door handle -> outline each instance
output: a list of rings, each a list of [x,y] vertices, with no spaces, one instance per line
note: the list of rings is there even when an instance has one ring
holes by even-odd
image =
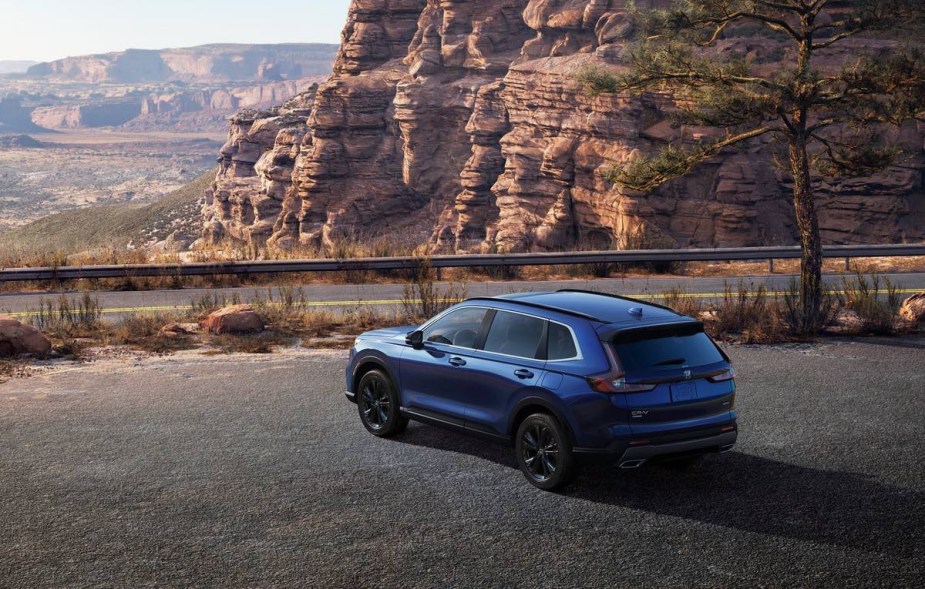
[[[514,375],[521,379],[530,379],[534,377],[534,373],[528,370],[524,369],[519,369],[514,372]]]
[[[459,367],[465,366],[467,362],[463,359],[459,357],[453,357],[449,359],[449,363],[454,366]]]

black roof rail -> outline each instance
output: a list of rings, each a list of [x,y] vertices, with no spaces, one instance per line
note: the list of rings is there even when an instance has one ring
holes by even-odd
[[[467,301],[481,301],[504,302],[512,303],[532,308],[561,313],[568,315],[599,323],[606,323],[606,322],[594,316],[584,313],[563,308],[527,301],[520,299],[513,299],[482,296],[484,297],[473,297],[465,300]]]
[[[675,310],[667,306],[656,303],[610,293],[606,293],[580,289],[561,289],[556,292],[569,293],[576,293],[596,295],[612,298],[624,301],[642,304],[669,311],[678,315],[683,315]]]

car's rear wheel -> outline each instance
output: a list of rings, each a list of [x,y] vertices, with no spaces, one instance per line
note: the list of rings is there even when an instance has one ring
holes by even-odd
[[[388,376],[379,370],[370,370],[360,380],[357,390],[357,404],[361,420],[365,428],[371,433],[380,437],[387,437],[403,432],[409,421],[400,414],[400,405],[397,391]]]
[[[563,426],[553,417],[546,414],[538,413],[529,416],[521,423],[516,434],[515,449],[516,457],[521,470],[530,483],[543,490],[551,490],[563,487],[573,480],[577,469],[570,442]]]

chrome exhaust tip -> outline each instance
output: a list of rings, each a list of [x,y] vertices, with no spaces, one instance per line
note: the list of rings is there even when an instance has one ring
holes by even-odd
[[[635,469],[639,467],[647,461],[644,459],[637,459],[635,460],[629,460],[621,462],[618,466],[622,469]]]

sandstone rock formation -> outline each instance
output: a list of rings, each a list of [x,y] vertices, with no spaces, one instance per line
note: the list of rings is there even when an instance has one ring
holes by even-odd
[[[264,330],[265,324],[263,320],[250,305],[232,305],[213,312],[200,322],[200,326],[209,333],[216,334],[243,334],[260,332]]]
[[[45,335],[35,328],[10,317],[0,315],[0,357],[14,357],[25,354],[32,355],[45,355],[51,351],[51,343]]]
[[[297,243],[328,246],[344,235],[382,234],[415,245],[429,243],[445,250],[472,251],[538,250],[579,247],[738,246],[795,242],[787,174],[774,166],[770,145],[758,141],[706,164],[691,176],[649,195],[618,191],[601,173],[613,165],[630,161],[665,141],[695,136],[704,130],[673,127],[668,118],[675,103],[668,97],[586,96],[575,79],[587,65],[619,69],[621,51],[634,26],[623,0],[353,0],[333,76],[298,105],[261,113],[246,111],[233,119],[228,143],[222,151],[222,168],[206,198],[204,242],[238,241],[287,247]],[[824,238],[831,244],[925,239],[925,126],[910,125],[893,135],[912,157],[872,179],[818,183]],[[772,59],[775,49],[766,39],[732,39],[729,46],[762,59]]]

